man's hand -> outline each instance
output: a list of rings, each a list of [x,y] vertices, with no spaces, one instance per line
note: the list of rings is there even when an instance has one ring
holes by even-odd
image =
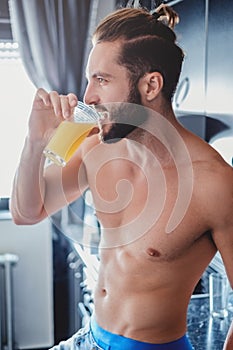
[[[72,120],[73,110],[77,104],[78,100],[75,94],[71,93],[64,95],[59,95],[55,90],[49,93],[41,88],[37,90],[33,103],[32,109],[29,121],[29,137],[33,142],[38,141],[43,141],[46,145],[57,126],[65,119]]]

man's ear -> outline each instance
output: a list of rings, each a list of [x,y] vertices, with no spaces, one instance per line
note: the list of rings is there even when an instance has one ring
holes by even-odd
[[[138,87],[140,94],[149,102],[156,98],[159,94],[161,91],[163,87],[163,78],[160,72],[153,72],[151,73],[147,73],[139,80]]]

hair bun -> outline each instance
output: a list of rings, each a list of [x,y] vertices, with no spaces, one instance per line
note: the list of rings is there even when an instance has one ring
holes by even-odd
[[[154,10],[151,13],[155,19],[160,21],[167,25],[169,27],[173,29],[174,29],[175,25],[178,24],[179,20],[179,16],[178,15],[172,8],[165,4],[161,4]]]

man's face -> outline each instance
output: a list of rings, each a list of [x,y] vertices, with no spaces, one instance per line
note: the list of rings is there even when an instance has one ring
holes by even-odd
[[[90,54],[86,70],[88,82],[84,98],[85,103],[95,105],[97,110],[104,111],[107,112],[102,114],[107,117],[100,120],[101,136],[103,141],[110,142],[116,141],[124,137],[134,129],[134,117],[133,113],[129,113],[129,103],[136,104],[141,104],[141,98],[137,86],[131,86],[129,79],[128,73],[125,67],[121,66],[117,63],[117,58],[119,54],[120,46],[120,42],[102,42],[95,45]],[[128,109],[124,110],[124,102],[126,103]]]

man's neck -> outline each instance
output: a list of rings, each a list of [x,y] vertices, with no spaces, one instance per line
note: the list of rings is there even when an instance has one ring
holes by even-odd
[[[181,137],[179,132],[182,128],[180,124],[177,120],[173,111],[171,107],[163,108],[163,114],[156,111],[157,110],[148,109],[149,112],[147,120],[139,127],[134,130],[127,136],[127,140],[131,140],[137,143],[142,145],[151,150],[162,163],[167,164],[172,160],[174,153],[179,152],[182,141]],[[159,109],[162,111],[162,108]]]

